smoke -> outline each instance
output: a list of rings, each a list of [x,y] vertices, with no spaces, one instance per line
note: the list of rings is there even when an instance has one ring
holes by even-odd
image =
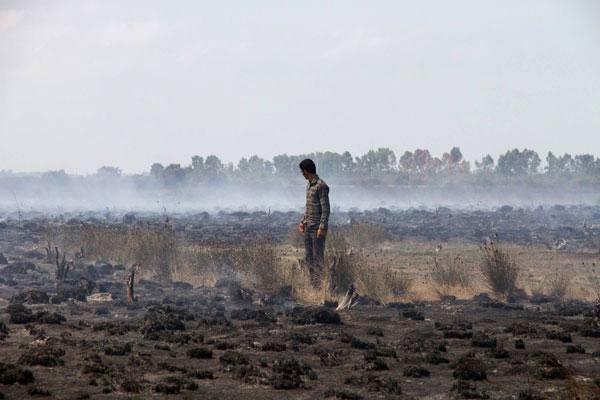
[[[229,183],[175,186],[169,187],[142,176],[95,177],[51,176],[0,176],[0,213],[33,213],[56,214],[71,212],[125,212],[129,211],[159,213],[188,213],[228,211],[301,211],[305,201],[305,183],[300,179],[291,181],[269,181],[239,184]],[[530,208],[557,204],[570,205],[600,205],[600,192],[594,186],[578,187],[537,186],[513,183],[505,186],[456,184],[441,186],[363,185],[339,185],[334,182],[330,184],[330,200],[334,211],[365,210],[380,208],[397,209],[446,207],[456,209],[476,209],[489,210],[505,205]]]

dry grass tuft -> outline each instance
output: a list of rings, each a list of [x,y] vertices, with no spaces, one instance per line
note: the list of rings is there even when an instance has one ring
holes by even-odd
[[[519,268],[508,251],[499,248],[493,244],[481,247],[482,261],[481,259],[480,269],[486,284],[495,294],[504,295],[508,295],[514,292],[517,287],[516,285],[519,274]]]
[[[348,244],[357,248],[367,248],[379,245],[382,243],[391,239],[390,234],[384,229],[382,227],[372,223],[364,222],[359,222],[348,226],[340,227],[339,231],[344,237]]]
[[[254,287],[262,291],[269,293],[275,293],[285,286],[289,286],[292,280],[292,271],[288,268],[284,268],[275,246],[269,239],[259,239],[249,244],[239,247],[232,248],[232,257],[234,270],[247,282]]]
[[[563,300],[568,294],[572,279],[572,276],[568,272],[564,271],[559,271],[550,278],[549,282],[549,286],[548,295],[557,299]]]
[[[447,257],[443,259],[434,258],[434,264],[431,270],[430,275],[435,290],[439,297],[451,294],[457,289],[463,289],[468,288],[471,284],[470,277],[468,270],[462,257],[460,255],[455,257]]]
[[[80,241],[86,250],[88,256],[120,263],[135,263],[141,266],[143,272],[150,272],[159,279],[171,279],[172,268],[177,255],[177,241],[173,232],[168,228],[137,228],[130,230],[119,229],[107,227],[85,227]]]
[[[329,292],[322,297],[334,298],[344,294],[351,284],[355,284],[359,293],[384,303],[394,298],[406,294],[412,282],[405,274],[388,266],[378,265],[370,265],[362,252],[358,252],[351,246],[345,231],[329,232],[326,243],[326,254],[325,269],[321,287],[326,288]]]

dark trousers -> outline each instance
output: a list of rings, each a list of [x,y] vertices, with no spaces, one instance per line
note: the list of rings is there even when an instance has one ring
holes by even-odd
[[[308,266],[312,283],[314,287],[318,287],[320,284],[321,278],[323,271],[325,244],[325,235],[317,238],[316,234],[316,230],[307,230],[304,235],[305,247],[305,260]]]

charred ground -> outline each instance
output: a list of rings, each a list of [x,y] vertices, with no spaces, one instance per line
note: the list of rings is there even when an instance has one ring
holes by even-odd
[[[351,236],[349,227],[368,224],[366,237],[349,239],[352,249],[362,242],[372,252],[367,259],[389,260],[413,282],[385,300],[366,296],[351,310],[335,311],[336,292],[332,292],[325,303],[301,297],[298,286],[279,284],[268,290],[234,271],[240,260],[221,257],[232,247],[250,245],[249,237],[272,236],[275,256],[283,262],[299,256],[289,229],[299,217],[294,213],[244,213],[159,217],[130,214],[110,221],[97,215],[9,218],[0,223],[0,300],[0,350],[0,391],[5,398],[146,398],[166,396],[189,398],[322,398],[356,399],[393,398],[479,398],[485,399],[596,398],[600,395],[600,330],[594,296],[542,296],[527,289],[523,295],[505,297],[483,293],[482,286],[474,283],[466,296],[443,295],[435,300],[422,295],[418,287],[429,275],[415,267],[418,259],[443,255],[447,250],[475,252],[482,239],[501,240],[529,256],[537,252],[582,272],[584,262],[592,290],[595,283],[595,265],[599,262],[600,208],[558,206],[551,209],[479,211],[425,210],[337,213],[335,224]],[[136,270],[134,302],[128,302],[126,286],[134,262],[119,262],[95,256],[101,250],[81,245],[105,243],[85,230],[119,233],[156,228],[167,224],[175,240],[215,250],[209,254],[220,259],[224,271],[205,285],[191,284],[175,271],[168,275],[161,267]],[[70,268],[63,283],[57,278],[57,264],[66,250]],[[168,251],[171,241],[141,236]],[[256,254],[236,253],[243,262],[256,262]],[[173,259],[144,258],[164,268]],[[145,253],[114,253],[116,257],[146,257]],[[523,271],[518,285],[525,287],[525,280],[534,272]],[[55,246],[60,254],[48,254]],[[388,252],[396,246],[401,253]],[[413,270],[404,265],[413,261]]]

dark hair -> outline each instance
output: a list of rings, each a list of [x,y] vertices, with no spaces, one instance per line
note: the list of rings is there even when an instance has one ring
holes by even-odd
[[[300,169],[309,173],[316,173],[316,166],[314,162],[310,159],[303,159],[305,160],[301,161],[299,165]]]

